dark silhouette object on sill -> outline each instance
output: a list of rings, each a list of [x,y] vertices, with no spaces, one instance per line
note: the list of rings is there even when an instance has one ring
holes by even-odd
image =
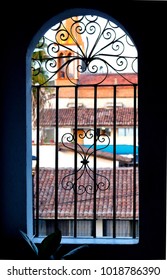
[[[79,259],[83,259],[83,256],[88,253],[87,252],[89,248],[89,246],[85,244],[86,245],[81,245],[67,252],[64,252],[64,251],[61,244],[61,237],[62,239],[61,231],[57,228],[54,232],[45,237],[38,247],[29,237],[24,231],[20,230],[20,233],[23,239],[24,243],[24,252],[26,259],[43,259],[48,260],[48,259],[53,260],[57,260],[74,259],[72,260]]]

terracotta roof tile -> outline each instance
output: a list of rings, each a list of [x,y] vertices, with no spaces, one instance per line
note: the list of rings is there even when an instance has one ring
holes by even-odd
[[[133,216],[133,168],[116,168],[116,218],[121,219],[129,218],[130,220]],[[55,179],[56,181],[55,169],[51,168],[41,168],[39,172],[39,219],[53,219],[55,211]],[[74,191],[70,182],[74,181],[73,169],[60,169],[58,173],[58,204],[59,202],[58,211],[58,218],[65,219],[73,218],[74,214]],[[113,169],[98,169],[97,172],[99,174],[97,183],[106,182],[103,178],[107,177],[110,183],[109,188],[103,189],[103,185],[98,184],[102,190],[98,189],[96,193],[96,198],[97,218],[113,218]],[[93,181],[86,171],[82,177],[82,173],[81,169],[78,173],[77,187],[81,189],[78,189],[77,202],[77,217],[81,219],[93,218],[93,207],[94,209],[93,191],[91,194],[91,189],[93,186]],[[136,169],[136,180],[137,184],[136,188],[136,216],[138,217],[138,169]],[[62,185],[62,179],[66,176],[65,183],[67,184]],[[84,188],[88,191],[83,192]],[[34,185],[35,183],[35,176],[34,178]]]
[[[108,74],[103,73],[99,74],[99,73],[95,74],[81,74],[79,78],[79,84],[83,85],[84,84],[96,84],[100,83],[101,85],[105,84],[106,85],[115,85],[130,84],[132,83],[137,84],[138,82],[138,75],[134,73],[124,73],[121,75],[116,74],[118,73],[113,74],[107,73]],[[103,81],[105,82],[102,82]]]
[[[119,126],[133,126],[134,124],[134,109],[129,107],[120,107],[116,109],[116,124]],[[91,108],[78,108],[78,114],[77,118],[78,126],[87,127],[93,126],[94,124],[94,110]],[[106,108],[98,108],[97,111],[97,126],[110,126],[110,128],[113,124],[114,118],[114,113],[113,108],[108,109]],[[75,125],[75,109],[73,108],[61,108],[63,109],[59,109],[59,126],[61,127],[65,126],[70,127]],[[56,109],[44,109],[41,111],[40,118],[40,124],[41,126],[45,126],[49,125],[54,126],[56,125]],[[138,124],[138,114],[136,114],[136,124]]]

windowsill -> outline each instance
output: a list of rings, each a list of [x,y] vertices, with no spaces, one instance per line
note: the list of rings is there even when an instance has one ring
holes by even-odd
[[[104,245],[102,244],[120,245],[131,245],[138,244],[139,242],[139,238],[114,238],[116,239],[104,237],[105,238],[85,238],[79,237],[81,238],[62,237],[61,244],[75,244],[73,245],[81,244]],[[33,240],[34,243],[40,244],[44,238],[45,237],[34,237]]]

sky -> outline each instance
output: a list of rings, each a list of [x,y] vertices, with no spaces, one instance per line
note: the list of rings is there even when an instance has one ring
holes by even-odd
[[[82,29],[87,25],[87,32],[84,32],[82,36],[84,42],[85,50],[86,55],[95,58],[90,63],[89,67],[94,66],[94,65],[98,66],[99,71],[106,71],[106,63],[103,62],[105,59],[112,67],[109,66],[109,71],[114,72],[114,69],[125,72],[137,72],[138,65],[137,60],[137,50],[131,39],[128,34],[126,34],[124,30],[120,27],[111,21],[107,23],[107,19],[101,18],[103,17],[98,17],[98,21],[95,20],[95,16],[86,16],[80,25]],[[51,39],[51,41],[55,42],[55,35],[56,31],[55,30],[58,26],[58,24],[55,25],[45,33],[45,37],[49,39],[48,42],[49,44]],[[77,46],[71,48],[75,51]],[[55,55],[50,49],[50,54]],[[104,36],[98,36],[103,33]],[[77,52],[81,55],[80,51]],[[105,31],[103,30],[105,26]]]

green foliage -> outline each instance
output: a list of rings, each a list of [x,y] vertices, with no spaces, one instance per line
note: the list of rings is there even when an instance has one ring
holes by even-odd
[[[75,248],[66,253],[63,253],[61,249],[61,237],[62,239],[61,230],[57,229],[52,233],[45,237],[39,246],[39,247],[36,246],[34,242],[30,239],[26,233],[21,230],[20,229],[20,233],[24,240],[28,246],[27,250],[28,249],[30,249],[32,254],[30,255],[35,259],[78,259],[81,254],[86,252],[84,251],[88,249],[88,245],[82,245]]]
[[[32,55],[31,65],[32,67],[32,83],[33,85],[38,84],[43,84],[47,85],[47,81],[49,78],[48,74],[45,67],[45,62],[46,62],[48,58],[47,51],[46,53],[47,46],[44,42],[44,38],[41,38],[36,46]]]
[[[50,81],[49,75],[49,71],[48,71],[46,66],[49,58],[47,51],[47,45],[45,41],[43,36],[39,41],[34,50],[32,54],[31,61],[31,72],[32,92],[32,122],[33,128],[36,128],[37,110],[36,111],[37,105],[37,94],[39,94],[39,107],[40,111],[45,107],[46,102],[49,102],[50,97],[54,91],[54,89],[48,86],[52,84],[55,81]],[[37,86],[40,86],[43,85],[40,89],[39,93],[37,91]]]

